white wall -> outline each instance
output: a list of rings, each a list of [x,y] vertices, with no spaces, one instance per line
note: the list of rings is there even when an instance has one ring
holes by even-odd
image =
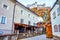
[[[38,21],[38,16],[29,10],[22,6],[18,4],[17,3],[15,11],[15,15],[14,19],[15,17],[14,22],[16,23],[20,23],[20,20],[21,18],[24,19],[24,24],[28,24],[28,21],[31,21],[31,25],[33,25],[34,21],[36,24]],[[23,14],[21,16],[21,10],[23,10]],[[30,14],[30,17],[27,15]],[[33,17],[34,17],[34,18],[33,19]]]
[[[6,32],[7,33],[11,33],[9,31],[13,30],[12,29],[12,23],[13,15],[14,3],[9,0],[0,0],[0,30],[4,31],[4,34]],[[6,18],[6,23],[5,24],[1,24],[2,15],[3,16],[7,17]],[[7,10],[6,8],[3,8],[3,4],[7,5],[8,6]]]
[[[58,32],[54,32],[54,25],[58,25],[60,24],[60,16],[58,16],[57,9],[57,8],[60,6],[56,4],[55,6],[50,13],[51,14],[51,18],[52,28],[53,35],[58,36],[60,37],[59,27],[57,26],[58,28]],[[57,18],[53,19],[53,15],[52,15],[55,11],[56,15],[56,17]]]

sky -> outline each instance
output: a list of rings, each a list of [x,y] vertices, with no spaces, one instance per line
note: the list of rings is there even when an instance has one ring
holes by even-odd
[[[18,1],[24,5],[27,6],[28,4],[32,4],[36,2],[39,4],[44,4],[45,2],[46,6],[52,7],[56,1],[57,0],[16,0]]]

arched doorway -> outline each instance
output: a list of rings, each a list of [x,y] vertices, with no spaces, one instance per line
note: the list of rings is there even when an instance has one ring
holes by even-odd
[[[46,34],[47,39],[48,38],[52,38],[53,37],[52,33],[51,22],[38,22],[37,25],[37,27],[41,27],[41,25],[44,29],[43,28],[43,33]]]

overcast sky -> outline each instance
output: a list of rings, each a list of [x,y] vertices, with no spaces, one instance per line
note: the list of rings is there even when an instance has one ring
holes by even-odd
[[[48,6],[52,7],[53,5],[56,1],[57,0],[16,0],[18,1],[24,5],[27,6],[29,4],[31,4],[37,2],[38,4],[42,4],[45,3],[47,7]]]

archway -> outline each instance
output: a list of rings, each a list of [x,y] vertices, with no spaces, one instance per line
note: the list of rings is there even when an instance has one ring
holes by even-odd
[[[45,28],[47,30],[42,31],[45,32],[47,38],[52,38],[53,37],[52,33],[51,22],[38,22],[37,25],[37,27],[40,27],[41,26]]]

